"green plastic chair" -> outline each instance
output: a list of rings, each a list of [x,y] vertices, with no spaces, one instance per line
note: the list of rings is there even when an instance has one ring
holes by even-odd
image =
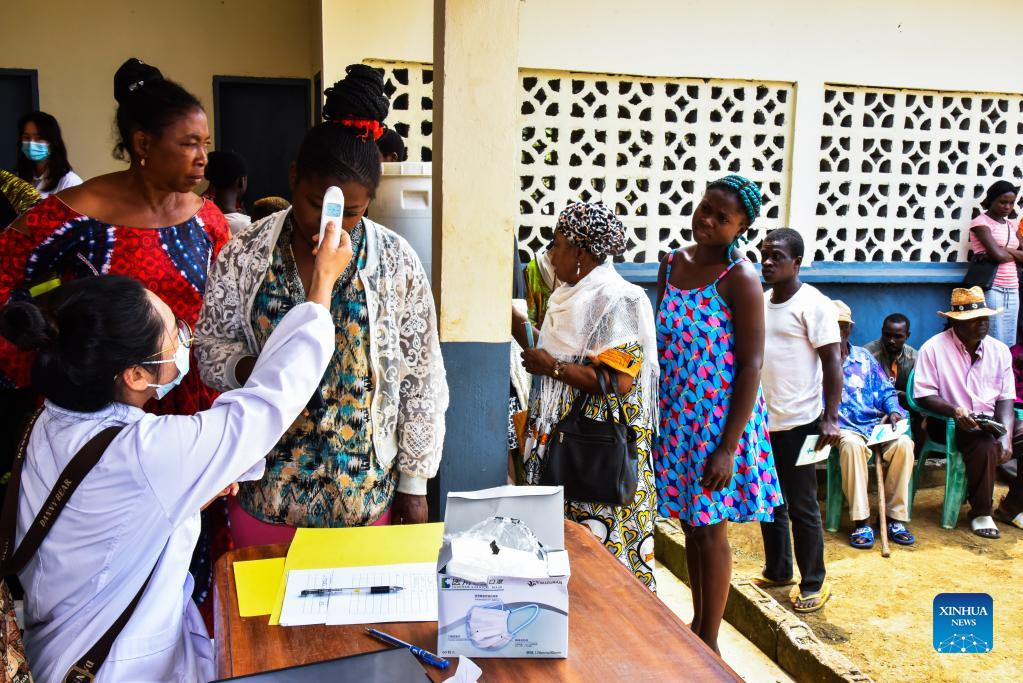
[[[844,493],[839,451],[837,448],[832,448],[827,461],[827,474],[825,516],[825,527],[828,532],[837,532],[840,526],[842,511],[846,500]],[[868,461],[868,466],[873,466],[873,455]]]
[[[912,395],[915,371],[909,375],[906,393],[911,410],[932,419],[946,422],[946,443],[943,444],[927,439],[920,452],[914,454],[915,462],[910,485],[910,494],[907,512],[910,517],[919,482],[928,453],[939,452],[946,458],[946,472],[945,495],[941,518],[941,527],[948,529],[954,528],[966,494],[965,462],[955,446],[955,421],[922,408],[915,401]],[[838,531],[845,500],[842,484],[839,450],[833,447],[827,462],[827,483],[825,513],[825,528],[832,533]],[[876,456],[872,455],[867,464],[872,467]],[[1023,415],[1023,410],[1017,410],[1017,416]]]
[[[906,393],[908,403],[912,410],[932,420],[944,421],[946,425],[946,436],[945,445],[927,438],[919,454],[915,454],[916,462],[910,486],[910,513],[928,453],[936,452],[945,454],[946,462],[945,494],[941,516],[941,527],[952,530],[956,525],[959,513],[966,497],[966,473],[965,464],[962,456],[955,446],[955,420],[929,411],[919,406],[914,397],[913,391],[915,376],[915,370],[910,373]]]

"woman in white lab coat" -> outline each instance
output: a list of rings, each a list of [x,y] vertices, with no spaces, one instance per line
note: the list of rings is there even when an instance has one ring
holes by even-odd
[[[145,402],[170,390],[187,373],[191,331],[173,315],[165,303],[134,280],[116,276],[95,277],[62,285],[44,311],[31,302],[12,303],[0,313],[0,333],[23,348],[37,350],[32,382],[47,401],[30,435],[21,480],[16,543],[20,542],[62,470],[83,445],[109,426],[125,426],[71,497],[36,554],[18,576],[25,588],[26,647],[31,669],[37,681],[58,681],[125,610],[152,572],[148,587],[99,671],[96,681],[209,681],[215,677],[210,639],[191,597],[192,581],[187,569],[200,528],[199,509],[237,481],[262,477],[265,455],[300,414],[318,384],[335,349],[335,329],[328,310],[333,284],[351,259],[351,244],[342,230],[340,247],[319,249],[308,301],[291,309],[263,348],[250,378],[242,388],[222,394],[210,409],[191,416],[159,416],[143,412]]]

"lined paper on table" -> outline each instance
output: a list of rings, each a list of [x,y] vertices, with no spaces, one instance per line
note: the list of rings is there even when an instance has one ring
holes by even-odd
[[[289,572],[280,623],[285,626],[316,624],[339,625],[402,622],[437,621],[437,590],[436,563],[403,564],[308,570],[293,570]],[[388,594],[356,594],[300,597],[300,592],[305,589],[383,586],[402,586],[404,591]]]

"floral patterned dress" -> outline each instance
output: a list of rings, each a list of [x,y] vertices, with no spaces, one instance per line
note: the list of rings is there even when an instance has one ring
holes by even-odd
[[[671,254],[668,259],[667,282],[656,320],[661,379],[659,393],[660,422],[654,457],[658,498],[658,512],[661,516],[677,518],[693,526],[702,526],[723,522],[773,521],[773,508],[783,503],[767,427],[766,405],[759,387],[753,412],[740,439],[734,460],[733,478],[729,485],[718,491],[709,490],[700,484],[708,456],[718,447],[730,407],[735,367],[735,332],[731,309],[718,293],[717,284],[739,261],[734,262],[712,283],[699,289],[683,290],[670,284]]]
[[[373,390],[369,353],[369,316],[363,283],[356,273],[365,267],[367,248],[366,232],[360,222],[352,232],[353,259],[334,287],[331,307],[337,332],[337,350],[311,403],[267,457],[266,473],[260,482],[241,482],[238,501],[245,511],[262,521],[296,527],[333,527],[370,525],[389,509],[398,484],[398,467],[381,468],[374,458],[370,412]],[[289,215],[274,248],[269,269],[255,299],[251,313],[252,327],[261,348],[287,312],[306,298],[291,247],[292,225]]]
[[[630,505],[618,506],[596,503],[566,500],[566,518],[584,524],[620,562],[630,569],[639,580],[652,590],[656,589],[654,573],[654,480],[650,454],[652,432],[644,417],[646,413],[642,406],[638,383],[634,383],[632,389],[622,397],[624,413],[630,425],[639,431],[638,453],[640,470],[635,498]],[[526,428],[527,438],[525,462],[526,483],[532,485],[539,484],[550,432],[539,432],[537,416],[539,412],[538,400],[535,396],[531,402],[529,421]],[[634,376],[638,373],[643,361],[642,345],[637,341],[611,349],[598,357],[599,362]],[[562,402],[559,421],[567,415],[579,391],[569,386],[568,391]],[[599,401],[589,399],[585,406],[586,415],[592,419],[604,420]],[[610,397],[613,415],[618,416],[618,403],[616,398]]]

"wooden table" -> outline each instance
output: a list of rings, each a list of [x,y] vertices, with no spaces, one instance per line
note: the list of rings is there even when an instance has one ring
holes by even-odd
[[[569,584],[569,659],[473,659],[483,669],[482,681],[524,683],[528,681],[598,683],[617,681],[742,681],[736,674],[698,638],[682,621],[633,577],[584,526],[566,521],[565,543],[570,555],[572,574]],[[364,626],[269,626],[267,617],[241,618],[238,614],[233,561],[285,556],[287,545],[245,548],[225,554],[216,564],[214,594],[218,676],[236,676],[383,649],[388,647],[364,634]],[[378,628],[431,651],[437,651],[437,623],[380,624]],[[443,672],[427,666],[427,672],[434,682],[451,677],[454,667]]]

